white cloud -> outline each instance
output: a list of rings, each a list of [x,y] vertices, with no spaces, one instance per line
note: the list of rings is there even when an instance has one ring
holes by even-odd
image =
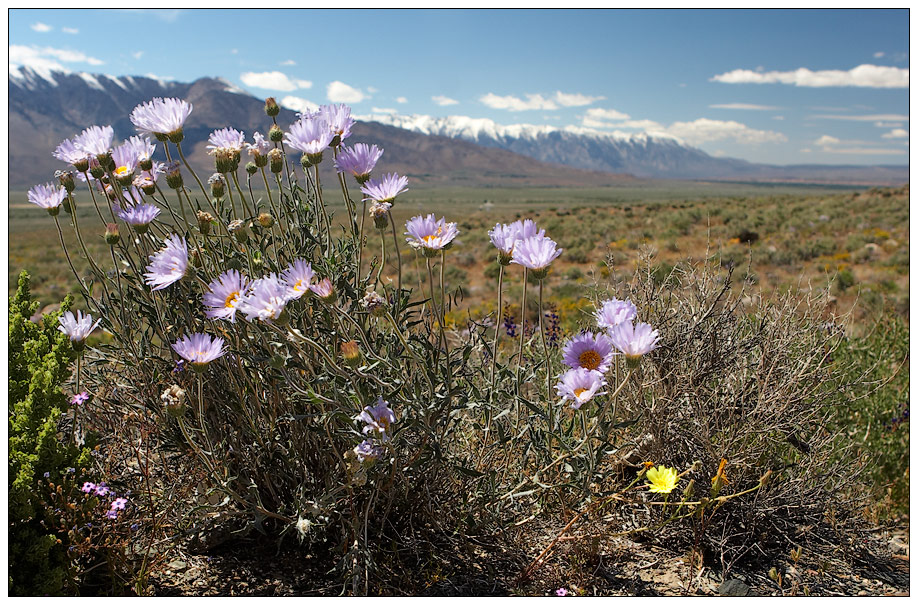
[[[709,108],[726,109],[743,110],[766,111],[781,109],[775,106],[762,105],[746,103],[728,103],[726,104],[718,104],[710,105]]]
[[[137,51],[132,53],[131,52],[131,56],[136,60],[140,60],[144,53],[144,51]]]
[[[319,104],[300,97],[292,96],[288,95],[279,100],[279,105],[298,112],[315,111],[319,109]]]
[[[884,57],[885,53],[881,51],[877,51],[879,52],[875,52],[873,55],[874,58],[880,58]]]
[[[777,71],[766,72],[738,69],[714,76],[709,80],[724,83],[754,83],[758,84],[771,83],[788,84],[801,87],[850,87],[889,88],[909,88],[909,69],[863,64],[849,70],[827,70],[813,71],[806,68],[783,72]]]
[[[296,62],[292,59],[288,59],[280,63],[281,66],[295,66]]]
[[[402,96],[396,98],[396,102],[402,104],[407,103],[408,101],[408,99],[406,97]]]
[[[431,98],[433,102],[440,106],[444,106],[455,105],[460,102],[456,100],[443,95],[438,95],[436,96],[432,96]],[[401,103],[406,101],[400,101]]]
[[[374,94],[378,92],[379,92],[378,89],[372,86],[368,86],[367,89],[367,90],[370,94]]]
[[[781,115],[775,115],[777,116],[773,116],[772,119],[781,121],[786,119],[785,118],[785,117]]]
[[[851,155],[900,155],[908,152],[903,149],[895,149],[874,147],[875,144],[871,142],[855,140],[841,140],[835,137],[824,135],[814,141],[816,145],[820,146],[822,152],[827,153]],[[907,138],[909,133],[904,132]]]
[[[69,72],[70,70],[61,63],[84,63],[94,66],[101,65],[105,62],[78,51],[48,47],[17,45],[9,45],[9,65],[11,69],[20,66],[29,67],[42,72],[58,71]]]
[[[578,93],[564,93],[557,90],[553,95],[546,97],[540,94],[526,94],[524,99],[512,95],[500,96],[490,92],[479,98],[480,102],[489,107],[496,109],[505,109],[513,111],[542,110],[555,110],[561,107],[574,107],[587,105],[606,98],[599,96],[595,97]]]
[[[283,91],[287,92],[299,89],[307,89],[312,87],[312,82],[307,80],[291,79],[285,74],[279,71],[272,71],[258,73],[252,72],[248,72],[241,74],[240,79],[245,85],[263,89],[272,90]]]
[[[358,103],[369,97],[362,90],[355,88],[340,81],[333,81],[327,85],[327,96],[328,100],[334,103]]]
[[[851,121],[876,122],[896,122],[894,121],[902,122],[909,121],[909,116],[897,114],[875,114],[873,115],[819,115],[809,116],[809,118],[824,119]]]
[[[665,131],[691,144],[700,144],[713,141],[732,140],[738,143],[750,144],[787,142],[787,137],[783,134],[777,132],[753,129],[735,121],[725,121],[700,118],[691,122],[674,122]]]
[[[393,115],[397,113],[397,110],[393,108],[381,108],[374,107],[370,110],[374,114],[388,114]]]
[[[879,121],[874,123],[874,126],[880,128],[898,128],[903,126],[903,123],[899,122],[885,122]]]
[[[888,133],[882,134],[881,137],[885,139],[899,139],[903,138],[908,139],[909,137],[909,132],[906,130],[901,128],[897,128],[892,130]]]
[[[36,22],[30,26],[31,30],[41,33],[46,33],[52,31],[53,27],[48,25],[41,22]]]
[[[827,146],[836,145],[840,143],[840,139],[832,136],[827,135],[823,135],[817,139],[813,144],[820,146]]]
[[[599,108],[591,108],[586,111],[587,116],[594,119],[611,120],[627,120],[631,117],[629,115],[611,108],[607,109]]]
[[[67,27],[62,27],[61,30],[64,33],[75,35],[79,33],[79,29],[75,28]]]

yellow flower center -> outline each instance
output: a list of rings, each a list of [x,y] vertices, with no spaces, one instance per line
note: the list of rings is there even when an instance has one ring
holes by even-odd
[[[117,176],[122,176],[127,174],[131,171],[125,166],[121,166],[121,167],[116,168],[116,170],[114,171]]]
[[[238,301],[239,295],[238,291],[234,291],[226,297],[225,302],[225,308],[230,308],[234,307],[237,301]]]
[[[298,279],[294,285],[292,289],[298,292],[302,290],[302,280]]]
[[[580,399],[581,394],[582,394],[587,391],[589,391],[585,388],[578,388],[573,391],[576,398]]]
[[[587,350],[580,354],[578,360],[581,367],[591,370],[597,370],[602,362],[602,358],[595,350]]]

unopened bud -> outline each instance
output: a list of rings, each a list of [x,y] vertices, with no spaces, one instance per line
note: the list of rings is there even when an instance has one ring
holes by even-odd
[[[117,245],[120,240],[119,228],[116,223],[106,223],[106,230],[104,236],[106,242],[111,246]]]
[[[251,176],[255,174],[258,170],[258,168],[255,162],[249,162],[246,164],[245,169],[247,174]]]
[[[685,499],[691,498],[694,492],[694,488],[695,482],[692,478],[689,483],[684,490],[683,495]]]
[[[341,348],[341,354],[344,361],[348,366],[355,367],[360,366],[362,356],[356,341],[353,340],[342,343]]]
[[[301,158],[301,165],[303,169],[309,169],[312,165],[310,158],[307,154],[303,154]]]
[[[61,205],[67,214],[73,214],[73,205],[71,201],[73,199],[69,196],[63,199]]]
[[[275,142],[282,142],[284,133],[282,129],[276,124],[273,124],[270,128],[268,133],[270,141]]]
[[[215,173],[208,179],[211,189],[211,195],[215,198],[222,198],[225,194],[225,190],[226,182],[223,176],[219,173]]]
[[[257,218],[258,223],[264,228],[268,228],[272,227],[275,221],[272,215],[268,213],[260,213]]]
[[[279,174],[283,169],[283,155],[280,149],[274,149],[269,152],[268,156],[270,161],[270,169],[273,174]]]
[[[96,158],[106,173],[107,172],[113,172],[116,168],[112,155],[111,151],[96,155]]]
[[[58,171],[56,174],[61,184],[65,189],[68,194],[73,192],[76,187],[72,172],[66,171]]]
[[[767,470],[767,472],[761,476],[760,480],[760,484],[761,488],[762,488],[766,487],[771,478],[772,474],[773,474],[772,470]]]
[[[196,214],[199,230],[202,234],[206,236],[210,233],[211,226],[214,221],[214,217],[210,213],[203,211],[198,210]]]
[[[312,165],[317,165],[321,163],[323,158],[323,152],[317,152],[319,153],[307,154],[309,161]]]
[[[172,162],[166,166],[166,170],[165,174],[167,185],[172,189],[177,190],[183,187],[184,183],[178,162]]]
[[[151,171],[153,167],[153,162],[151,158],[144,158],[139,160],[138,164],[138,168],[142,171]]]
[[[187,408],[186,403],[186,391],[174,383],[162,393],[161,398],[164,404],[167,413],[174,418],[178,418],[184,416]]]
[[[202,259],[199,250],[196,248],[191,250],[190,256],[191,258],[192,266],[199,269],[202,265]]]
[[[270,117],[276,117],[280,112],[280,108],[276,101],[274,97],[270,97],[265,100],[265,110],[266,114]]]
[[[104,168],[99,164],[97,160],[91,159],[89,163],[89,171],[91,176],[95,179],[101,179],[105,172]]]

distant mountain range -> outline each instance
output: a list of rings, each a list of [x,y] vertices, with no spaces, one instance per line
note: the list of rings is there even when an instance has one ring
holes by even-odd
[[[642,178],[709,179],[890,184],[908,183],[908,166],[770,166],[734,159],[716,158],[671,138],[640,135],[625,137],[595,133],[585,130],[523,125],[505,127],[488,120],[448,117],[373,115],[360,120],[348,142],[375,143],[386,150],[376,172],[398,171],[422,186],[544,186],[607,185]],[[186,149],[195,168],[208,176],[214,167],[204,148],[209,132],[229,126],[245,131],[248,139],[255,130],[266,134],[270,121],[264,113],[263,101],[221,79],[202,78],[188,84],[143,77],[54,72],[18,67],[9,71],[10,188],[23,188],[49,180],[55,170],[65,167],[50,154],[61,141],[94,124],[111,124],[120,139],[136,134],[128,116],[136,105],[161,95],[187,99],[195,108],[185,127]],[[277,120],[284,129],[297,118],[295,112],[284,109]],[[322,163],[331,172],[331,162]]]

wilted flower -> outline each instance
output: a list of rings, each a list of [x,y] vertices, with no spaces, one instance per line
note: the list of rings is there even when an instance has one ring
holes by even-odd
[[[235,322],[236,311],[242,295],[246,290],[249,284],[248,278],[236,270],[228,270],[220,275],[208,285],[209,291],[204,294],[203,299],[204,304],[207,308],[206,316],[213,319],[217,318]]]
[[[358,143],[351,147],[342,147],[335,161],[335,167],[337,171],[341,173],[348,172],[352,174],[359,183],[363,185],[370,178],[370,174],[384,151],[375,145],[369,145],[362,143]]]
[[[381,446],[376,445],[373,441],[368,439],[363,441],[352,450],[360,463],[373,463],[385,454],[385,449]]]
[[[268,229],[273,226],[275,221],[273,216],[270,213],[264,212],[257,215],[257,221],[261,227]]]
[[[79,309],[76,316],[70,311],[65,312],[59,319],[59,323],[58,330],[68,336],[72,342],[76,350],[82,349],[82,346],[88,336],[100,323],[101,319],[93,323],[92,315],[88,314],[84,316],[82,311]]]
[[[65,188],[61,186],[55,186],[50,183],[41,185],[37,185],[30,189],[28,193],[28,201],[33,204],[48,211],[49,214],[53,216],[59,214],[60,208],[63,201],[67,194]]]
[[[310,290],[319,298],[324,301],[331,302],[335,297],[335,290],[329,278],[324,278],[317,283],[317,284],[309,286]]]
[[[153,134],[157,139],[162,141],[168,139],[174,143],[180,142],[183,137],[182,127],[194,107],[186,101],[174,98],[155,98],[151,101],[136,106],[131,114],[130,119],[139,132]]]
[[[307,292],[312,284],[315,274],[310,263],[302,259],[297,259],[282,272],[281,276],[288,286],[290,290],[288,294],[289,300],[298,299]]]
[[[595,335],[591,333],[581,333],[567,342],[563,349],[563,363],[572,368],[583,368],[597,371],[604,375],[609,369],[614,355],[612,343],[608,337],[601,333]]]
[[[229,223],[227,227],[228,232],[240,243],[244,243],[248,240],[250,233],[248,227],[244,221],[238,219]]]
[[[668,494],[675,488],[678,480],[678,475],[676,469],[663,466],[649,468],[646,473],[646,477],[649,482],[649,492]]]
[[[270,322],[277,319],[283,323],[286,317],[285,308],[291,288],[274,273],[268,276],[254,281],[249,285],[248,291],[237,304],[238,311],[246,315],[247,319],[251,321],[257,319]]]
[[[628,363],[631,367],[637,367],[641,357],[654,349],[659,339],[658,331],[653,329],[649,324],[640,322],[634,325],[630,321],[614,326],[609,332],[610,339],[615,347],[625,355]]]
[[[390,439],[390,427],[396,420],[394,412],[389,405],[382,397],[379,397],[374,406],[367,406],[355,419],[365,423],[363,430],[364,434],[374,433],[378,437],[385,442]]]
[[[435,219],[435,214],[430,214],[424,217],[417,216],[410,219],[406,224],[406,230],[405,234],[411,236],[407,241],[417,243],[425,256],[434,256],[453,241],[459,232],[456,222],[447,223],[445,218]]]
[[[223,175],[218,172],[211,175],[208,179],[208,184],[210,185],[211,195],[215,198],[222,198],[225,194],[226,181]]]
[[[636,306],[630,300],[621,300],[613,298],[601,303],[600,308],[595,314],[597,324],[602,328],[611,329],[620,324],[633,321],[637,314]]]
[[[305,537],[310,531],[312,524],[311,520],[299,517],[296,523],[296,528],[298,532],[301,537]]]
[[[202,333],[195,333],[190,335],[185,335],[172,345],[173,350],[190,364],[195,370],[200,372],[212,361],[224,355],[226,351],[224,347],[225,341],[221,338],[215,337]]]
[[[208,212],[200,210],[196,212],[196,217],[199,229],[200,232],[204,235],[208,235],[212,224],[215,220],[213,216]]]
[[[147,271],[145,275],[147,284],[151,286],[154,291],[163,289],[183,278],[188,268],[188,250],[186,240],[178,235],[172,235],[167,238],[166,245],[156,253],[150,257],[151,264],[146,267]]]
[[[522,265],[532,271],[534,278],[540,280],[545,278],[548,273],[549,264],[562,254],[563,249],[558,249],[555,241],[544,236],[536,235],[518,241],[514,246],[511,262]]]
[[[171,416],[178,417],[184,415],[186,407],[186,391],[176,384],[173,384],[163,392],[160,396],[166,410]],[[179,361],[184,363],[184,359]]]
[[[377,316],[385,313],[387,308],[387,301],[375,291],[370,291],[365,294],[361,301],[362,306],[366,309],[373,315]]]
[[[365,200],[374,200],[378,202],[393,202],[397,196],[407,190],[408,179],[395,173],[391,173],[383,176],[381,180],[370,179],[361,187],[361,191],[368,196]]]
[[[589,370],[585,368],[575,368],[565,372],[556,386],[558,395],[563,398],[572,400],[571,408],[577,409],[597,395],[603,395],[598,390],[606,384],[602,374],[594,370]]]
[[[373,218],[375,227],[380,230],[384,230],[388,224],[388,215],[389,211],[392,206],[389,202],[373,202],[369,209],[369,213]]]

